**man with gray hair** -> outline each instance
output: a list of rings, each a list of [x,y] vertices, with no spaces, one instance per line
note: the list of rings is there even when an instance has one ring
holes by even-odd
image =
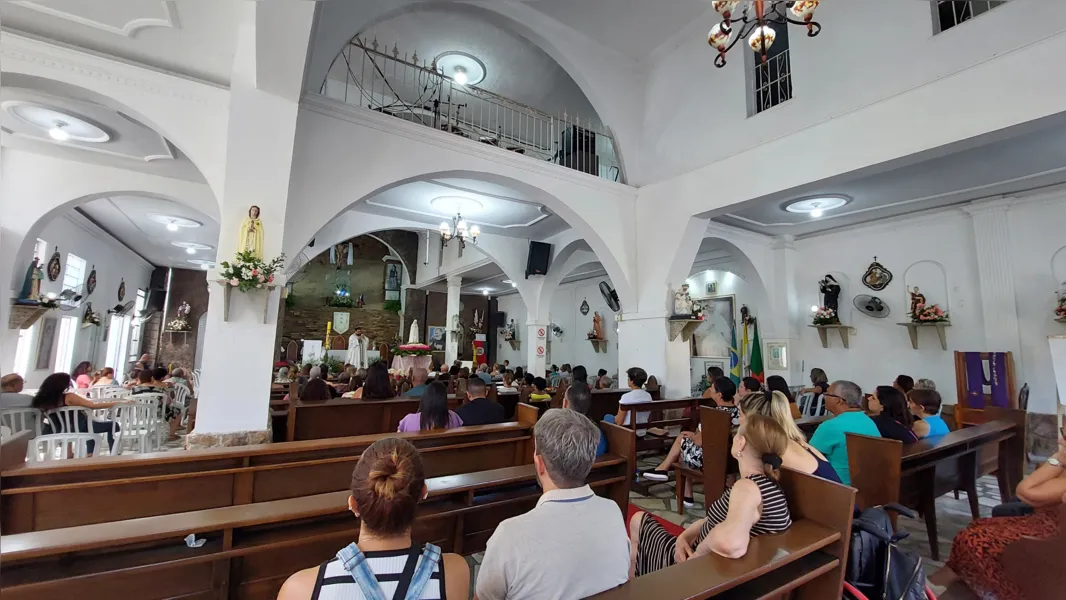
[[[620,509],[614,501],[596,495],[585,482],[593,463],[600,433],[597,427],[583,415],[571,409],[551,409],[544,414],[534,427],[534,465],[539,482],[544,492],[534,509],[527,513],[501,522],[489,540],[476,583],[476,598],[483,600],[523,599],[532,598],[577,599],[593,595],[626,583],[629,573],[629,541]]]
[[[844,484],[850,486],[850,473],[847,454],[846,433],[852,433],[875,437],[882,437],[874,421],[862,409],[862,391],[858,385],[850,381],[839,380],[832,383],[823,395],[826,410],[834,416],[818,426],[809,443],[824,454]]]

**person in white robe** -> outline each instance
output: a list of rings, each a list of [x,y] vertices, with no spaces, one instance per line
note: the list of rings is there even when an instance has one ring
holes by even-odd
[[[356,327],[353,333],[348,340],[348,350],[346,358],[346,362],[358,368],[364,368],[368,367],[368,355],[369,339],[363,335],[361,327]]]

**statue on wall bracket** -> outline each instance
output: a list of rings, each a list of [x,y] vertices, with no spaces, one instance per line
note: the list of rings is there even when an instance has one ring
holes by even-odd
[[[874,260],[869,266],[862,278],[862,283],[872,290],[879,291],[883,290],[889,285],[893,278],[893,274],[877,261],[877,257],[874,255]]]

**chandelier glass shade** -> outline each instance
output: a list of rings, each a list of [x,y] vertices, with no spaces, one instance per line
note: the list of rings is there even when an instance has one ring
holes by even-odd
[[[761,56],[762,62],[766,62],[768,57],[767,53],[776,38],[775,26],[786,27],[790,24],[806,26],[808,38],[816,36],[821,32],[821,25],[811,19],[821,0],[713,0],[712,7],[724,18],[721,22],[714,25],[708,34],[708,44],[719,52],[713,63],[719,68],[726,66],[726,53],[741,40],[745,40],[749,47]]]
[[[465,247],[467,241],[476,245],[478,236],[481,234],[480,229],[477,225],[469,226],[458,212],[450,224],[446,221],[442,222],[439,228],[442,243],[445,247],[451,239],[457,239],[461,247]]]

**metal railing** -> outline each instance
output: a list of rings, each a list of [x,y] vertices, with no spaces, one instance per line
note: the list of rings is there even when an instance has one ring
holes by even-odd
[[[612,181],[625,182],[612,135],[601,125],[590,120],[573,119],[566,114],[555,116],[473,85],[462,85],[438,71],[432,63],[420,62],[417,53],[402,56],[395,45],[390,53],[379,51],[377,39],[367,45],[356,36],[336,58],[319,92],[324,96],[470,139],[511,152],[576,170]]]

